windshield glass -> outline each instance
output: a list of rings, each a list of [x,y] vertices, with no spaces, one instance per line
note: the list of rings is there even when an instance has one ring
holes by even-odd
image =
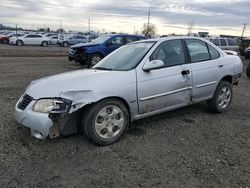
[[[110,38],[112,37],[108,35],[104,35],[102,36],[101,36],[92,41],[92,43],[98,44],[102,44],[103,43]]]
[[[107,56],[102,60],[95,66],[94,65],[94,69],[111,70],[125,70],[123,71],[129,70],[135,67],[145,55],[154,44],[156,42],[141,42],[137,43],[132,43],[124,46],[118,49],[109,55]]]

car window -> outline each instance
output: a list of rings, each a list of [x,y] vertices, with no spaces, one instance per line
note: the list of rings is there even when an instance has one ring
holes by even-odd
[[[200,40],[194,39],[187,39],[185,40],[190,54],[191,61],[192,63],[197,62],[203,61],[210,60],[210,57],[208,49],[205,42]]]
[[[242,40],[241,43],[242,46],[246,46],[250,45],[250,40]]]
[[[220,45],[223,46],[227,46],[226,40],[224,39],[220,39]]]
[[[123,45],[123,37],[117,36],[118,37],[113,37],[111,40],[112,45]]]
[[[128,43],[133,42],[139,40],[135,37],[131,36],[127,36],[126,39],[126,43]]]
[[[30,34],[32,35],[27,35],[26,38],[41,38],[42,36],[34,34]]]
[[[160,44],[157,48],[153,53],[150,58],[150,60],[161,60],[164,62],[165,66],[165,67],[177,65],[184,64],[185,62],[185,58],[183,49],[182,45],[181,40],[169,40],[171,41],[166,41]]]
[[[51,38],[53,39],[57,39],[59,37],[55,36],[53,37]]]
[[[27,35],[26,38],[33,38],[33,35]]]
[[[81,36],[77,36],[78,39],[85,39],[85,37]]]
[[[210,54],[212,60],[215,59],[219,58],[220,57],[220,53],[214,48],[208,44],[208,46]]]
[[[119,70],[123,70],[125,71],[130,70],[137,66],[138,64],[142,59],[148,52],[155,43],[156,42],[139,42],[137,43],[131,43],[126,45],[119,48],[109,55],[107,56],[94,66],[95,69],[102,69]]]
[[[213,39],[212,42],[214,44],[217,46],[219,46],[219,40],[217,39]]]
[[[235,39],[228,38],[227,41],[229,46],[237,46],[237,43]]]

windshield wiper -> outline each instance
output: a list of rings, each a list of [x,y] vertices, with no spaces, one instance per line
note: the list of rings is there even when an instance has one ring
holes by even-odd
[[[96,67],[93,69],[102,70],[112,70],[114,69],[103,67]]]

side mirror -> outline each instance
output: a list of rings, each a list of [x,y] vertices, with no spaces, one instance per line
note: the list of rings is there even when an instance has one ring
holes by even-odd
[[[160,68],[164,66],[164,62],[161,60],[151,60],[153,61],[148,61],[144,64],[143,69],[145,71],[149,71],[155,69]]]

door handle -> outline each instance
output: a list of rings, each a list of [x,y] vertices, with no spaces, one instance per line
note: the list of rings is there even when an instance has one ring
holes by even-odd
[[[224,67],[223,66],[222,64],[217,66],[220,68]]]
[[[182,70],[181,73],[183,76],[186,75],[190,74],[190,71],[188,70]]]

